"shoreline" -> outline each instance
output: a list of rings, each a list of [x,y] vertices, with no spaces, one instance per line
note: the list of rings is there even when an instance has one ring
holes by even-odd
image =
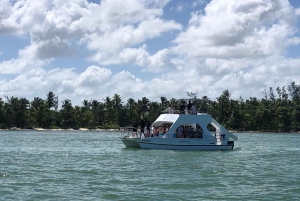
[[[24,129],[13,127],[14,128],[6,129],[0,129],[0,133],[2,131],[76,131],[89,131],[106,132],[117,132],[121,130],[119,129],[90,129],[86,128],[72,129],[48,129],[40,128]],[[300,131],[294,132],[277,132],[255,131],[241,131],[229,130],[229,132],[234,133],[246,133],[250,134],[263,133],[267,134],[270,133],[287,133],[296,134],[300,134]]]
[[[235,133],[250,133],[248,134],[263,133],[267,134],[270,133],[287,133],[296,134],[300,134],[300,131],[294,132],[282,132],[268,131],[230,131],[228,132]]]
[[[118,129],[90,129],[86,128],[72,129],[48,129],[40,128],[24,129],[19,128],[13,127],[15,128],[5,129],[0,129],[0,131],[90,131],[107,132],[116,132],[120,130]]]

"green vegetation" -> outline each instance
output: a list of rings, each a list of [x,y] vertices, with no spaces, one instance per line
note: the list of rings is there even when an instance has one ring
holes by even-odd
[[[97,100],[84,100],[81,106],[73,106],[70,99],[63,100],[60,109],[58,109],[58,97],[51,91],[46,95],[46,99],[36,97],[31,102],[25,98],[11,97],[5,96],[5,100],[0,98],[0,126],[2,129],[15,127],[22,128],[32,128],[36,127],[45,128],[61,128],[65,129],[70,128],[76,129],[81,128],[88,128],[92,129],[99,128],[106,129],[117,128],[120,126],[129,126],[139,122],[142,117],[152,122],[159,116],[160,112],[164,110],[170,105],[175,108],[179,108],[182,102],[173,98],[168,100],[166,97],[161,97],[161,102],[151,102],[148,98],[144,97],[136,101],[130,97],[124,104],[119,94],[115,94],[112,98],[107,97],[101,102]],[[288,87],[276,88],[276,91],[271,87],[263,92],[265,96],[262,100],[252,97],[248,100],[244,101],[241,97],[236,100],[230,98],[230,92],[226,89],[214,102],[204,95],[201,99],[197,98],[196,93],[191,93],[187,92],[187,94],[194,102],[198,111],[209,113],[219,122],[227,128],[242,131],[246,130],[257,131],[271,131],[280,132],[299,131],[300,125],[300,86],[292,82]]]

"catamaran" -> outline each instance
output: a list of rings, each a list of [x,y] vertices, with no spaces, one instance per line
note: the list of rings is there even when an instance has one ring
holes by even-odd
[[[145,137],[144,135],[140,135],[136,132],[131,132],[131,129],[123,128],[121,140],[125,145],[127,147],[137,147],[145,149],[159,149],[182,150],[230,150],[234,148],[234,143],[238,138],[227,130],[208,114],[204,113],[199,113],[195,114],[162,114],[156,119],[152,125],[153,127],[157,127],[166,125],[170,127],[168,130],[162,137],[158,137],[155,135],[151,137]]]

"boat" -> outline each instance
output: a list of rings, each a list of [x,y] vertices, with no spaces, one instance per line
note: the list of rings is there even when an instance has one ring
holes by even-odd
[[[137,141],[142,138],[139,136],[137,132],[137,128],[133,127],[120,127],[121,136],[121,140],[127,148],[128,147],[133,147],[140,148],[140,146]]]
[[[180,150],[232,150],[234,147],[234,143],[238,138],[227,130],[208,114],[206,113],[198,113],[196,114],[162,114],[156,119],[152,125],[154,127],[164,126],[165,125],[170,126],[167,132],[161,137],[149,137],[133,135],[128,135],[123,137],[122,140],[126,147],[139,147],[143,149],[157,149]]]

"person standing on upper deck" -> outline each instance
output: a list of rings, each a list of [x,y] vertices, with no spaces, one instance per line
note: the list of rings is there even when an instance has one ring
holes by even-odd
[[[189,101],[189,102],[187,106],[188,112],[190,115],[191,113],[192,104],[190,100]]]
[[[181,114],[185,114],[185,105],[183,101],[182,100],[182,105],[180,107],[180,112]]]
[[[191,110],[191,114],[196,115],[196,108],[195,104],[192,104]]]

